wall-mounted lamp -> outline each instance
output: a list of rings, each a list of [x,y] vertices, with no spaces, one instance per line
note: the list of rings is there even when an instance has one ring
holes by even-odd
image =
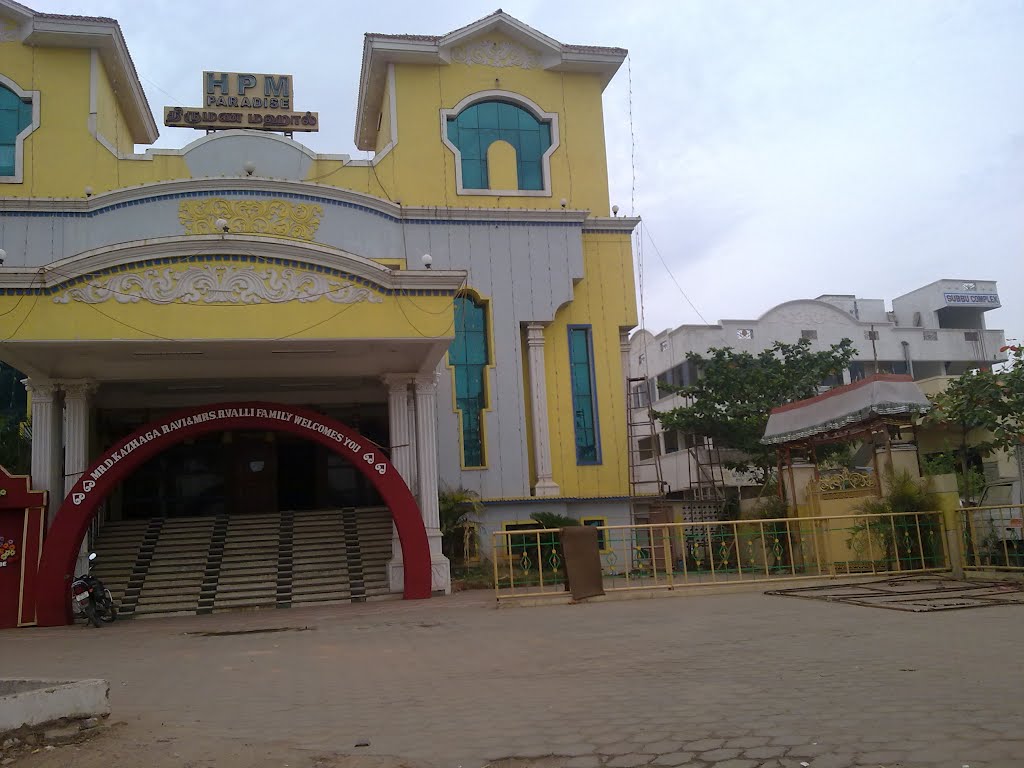
[[[421,260],[423,264],[426,269],[431,269],[432,263],[432,257],[429,253],[422,255]]]

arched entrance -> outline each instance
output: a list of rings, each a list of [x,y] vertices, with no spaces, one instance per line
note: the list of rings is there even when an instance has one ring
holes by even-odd
[[[70,623],[68,590],[81,544],[100,504],[121,481],[149,459],[175,444],[211,432],[229,430],[264,430],[288,433],[317,442],[350,461],[373,485],[390,511],[400,538],[404,565],[404,599],[421,599],[430,597],[431,578],[429,545],[419,508],[407,486],[381,448],[336,420],[308,409],[267,402],[247,402],[210,405],[184,409],[150,423],[108,449],[85,471],[64,500],[46,537],[39,569],[37,600],[37,621],[40,626],[55,626]]]

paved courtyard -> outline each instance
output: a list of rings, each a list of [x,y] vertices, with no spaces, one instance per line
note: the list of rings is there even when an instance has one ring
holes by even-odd
[[[74,765],[82,768],[243,766],[288,768],[561,767],[699,766],[703,768],[968,766],[978,768],[1024,766],[1024,605],[918,614],[746,593],[494,610],[489,592],[414,603],[396,602],[125,622],[95,630],[80,627],[0,632],[0,676],[102,677],[110,680],[113,712],[107,732],[87,742],[27,756],[16,764],[28,768]]]

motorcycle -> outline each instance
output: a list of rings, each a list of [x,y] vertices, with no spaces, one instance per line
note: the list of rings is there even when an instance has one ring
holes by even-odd
[[[99,628],[101,623],[111,623],[117,619],[117,607],[112,599],[111,593],[98,578],[91,576],[88,572],[74,579],[71,586],[72,604],[73,613],[77,617],[85,616],[88,622]],[[91,553],[88,557],[90,570],[97,557],[96,553]]]

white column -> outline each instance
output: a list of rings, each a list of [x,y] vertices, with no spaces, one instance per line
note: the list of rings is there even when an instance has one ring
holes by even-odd
[[[419,503],[430,547],[433,591],[442,591],[447,594],[451,591],[450,563],[443,554],[439,521],[438,481],[436,399],[438,374],[432,373],[424,376],[417,376],[415,380],[417,469],[419,490]]]
[[[391,462],[404,481],[411,487],[412,471],[416,458],[412,450],[410,439],[413,423],[410,419],[409,407],[410,401],[410,385],[413,379],[413,375],[388,375],[382,378],[388,390],[389,437]],[[392,593],[402,592],[404,588],[404,569],[400,539],[393,524],[392,539],[392,557],[388,565],[389,587]]]
[[[408,432],[410,457],[410,476],[407,482],[410,489],[414,495],[418,495],[418,475],[416,441],[416,419],[415,396],[414,390],[410,390],[408,394],[407,411],[409,422]]]
[[[559,486],[553,481],[547,397],[544,350],[544,325],[540,323],[529,323],[527,327],[527,344],[532,420],[532,428],[534,455],[537,480],[533,490],[535,496],[556,496],[560,494]]]
[[[65,381],[61,383],[64,392],[64,475],[63,492],[65,497],[89,465],[90,431],[90,399],[97,386],[92,381]],[[88,533],[82,542],[76,573],[85,573],[88,569],[88,553],[91,546],[91,537]]]
[[[64,481],[63,494],[67,494],[88,466],[90,438],[90,398],[96,387],[95,383],[84,381],[67,381],[62,383],[64,394],[64,413],[65,425],[64,448]]]
[[[47,528],[51,522],[64,497],[64,489],[61,481],[62,469],[62,414],[59,388],[56,383],[48,380],[27,379],[23,381],[31,396],[31,420],[32,430],[31,453],[31,477],[34,490],[45,490],[49,492]]]

